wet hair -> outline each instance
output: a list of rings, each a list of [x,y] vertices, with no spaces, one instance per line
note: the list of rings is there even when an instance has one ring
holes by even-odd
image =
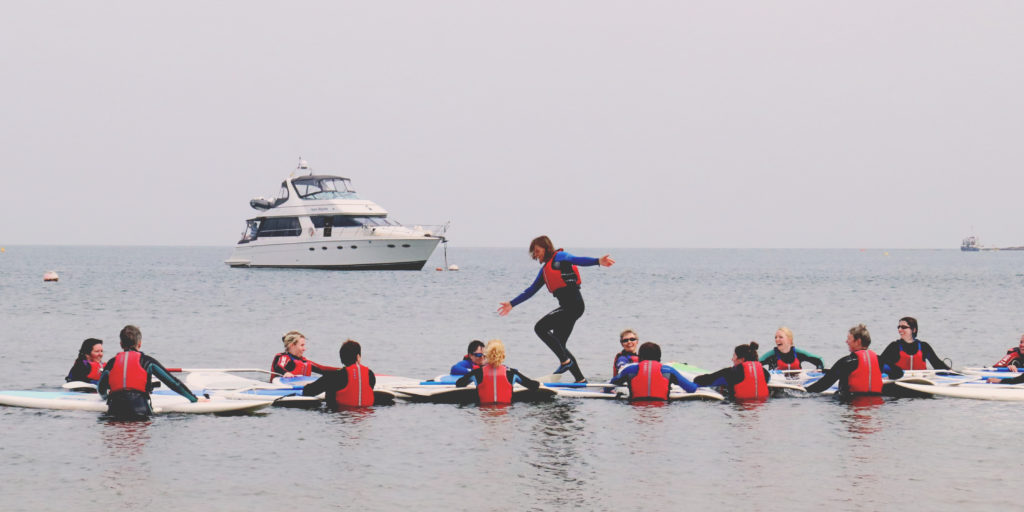
[[[620,342],[620,344],[622,339],[627,333],[631,333],[635,335],[634,336],[638,337],[638,335],[634,329],[626,329],[621,332],[619,336]]]
[[[85,358],[91,353],[93,349],[96,344],[101,344],[104,342],[102,340],[94,338],[88,338],[82,342],[78,355],[78,358],[81,359]]]
[[[735,346],[734,354],[738,357],[747,361],[758,361],[758,357],[757,350],[759,346],[755,341],[752,341],[748,344]]]
[[[293,330],[289,332],[282,336],[282,341],[286,349],[301,339],[306,337],[302,333]]]
[[[916,319],[908,316],[909,317],[903,317],[898,321],[902,322],[906,322],[910,326],[912,333],[912,337],[916,339],[918,335],[918,323]]]
[[[858,324],[857,326],[850,328],[849,332],[855,340],[861,340],[861,346],[865,349],[869,347],[871,342],[871,338],[868,330],[864,324]]]
[[[119,332],[120,345],[123,350],[128,350],[136,348],[141,341],[142,338],[140,329],[136,326],[132,325],[127,325]]]
[[[794,337],[793,333],[791,329],[785,326],[782,326],[777,329],[777,331],[782,331],[787,338],[788,338],[790,342],[794,342]]]
[[[552,242],[548,236],[542,235],[532,240],[529,247],[528,252],[532,255],[534,248],[539,246],[545,250],[545,257],[544,261],[553,257],[555,250]]]
[[[361,353],[361,347],[359,343],[351,339],[347,339],[341,346],[339,350],[339,356],[343,365],[348,366],[356,363],[358,357]]]
[[[651,342],[646,342],[641,344],[638,350],[638,360],[643,361],[649,360],[660,361],[661,359],[661,350],[658,344]]]
[[[479,340],[474,340],[470,342],[467,348],[467,354],[473,354],[478,350],[484,348],[484,343]]]
[[[504,361],[506,357],[505,347],[500,339],[491,339],[487,344],[484,350],[487,364],[496,367],[501,365]]]

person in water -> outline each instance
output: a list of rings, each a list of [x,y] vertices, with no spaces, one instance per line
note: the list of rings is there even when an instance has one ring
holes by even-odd
[[[625,366],[639,362],[638,347],[639,343],[638,336],[634,330],[630,329],[626,329],[620,333],[620,343],[623,349],[616,354],[613,364],[613,378],[618,375]]]
[[[698,386],[679,373],[676,369],[668,365],[661,365],[661,349],[658,344],[651,342],[646,342],[639,347],[638,358],[638,363],[625,366],[619,374],[609,382],[615,385],[628,384],[630,391],[630,400],[648,401],[655,400],[668,400],[671,388],[673,383],[690,393],[696,391]]]
[[[578,257],[568,253],[561,249],[555,249],[549,237],[541,235],[530,242],[529,251],[533,259],[539,262],[542,267],[533,283],[519,295],[510,301],[501,303],[498,309],[499,316],[506,316],[516,306],[532,297],[544,284],[559,302],[559,307],[540,319],[535,326],[535,332],[556,356],[560,364],[553,373],[560,374],[569,370],[577,382],[587,382],[574,356],[567,348],[567,343],[576,322],[583,314],[585,307],[580,291],[581,277],[577,266],[611,266],[616,262],[607,254],[599,258]]]
[[[361,364],[361,347],[359,343],[350,339],[342,344],[339,350],[339,357],[344,367],[338,370],[324,372],[322,376],[315,381],[306,385],[303,389],[303,396],[314,396],[324,393],[327,405],[332,409],[338,409],[342,407],[366,407],[374,405],[374,397],[373,390],[376,380],[373,371]]]
[[[465,387],[472,381],[476,382],[479,403],[483,405],[492,404],[507,404],[512,402],[513,385],[517,382],[534,391],[540,387],[540,383],[527,377],[514,368],[507,367],[503,363],[506,357],[506,352],[503,344],[498,338],[489,341],[484,349],[486,363],[481,367],[473,370],[456,381],[456,387]]]
[[[753,341],[748,344],[735,346],[732,358],[733,366],[725,368],[713,373],[697,376],[693,381],[699,386],[726,387],[733,397],[739,399],[767,399],[769,395],[767,384],[771,377],[769,371],[760,364],[757,353],[758,344]]]
[[[153,414],[149,395],[153,388],[152,377],[156,377],[170,389],[183,396],[191,402],[206,401],[206,397],[196,397],[187,386],[168,372],[166,368],[153,358],[140,351],[142,338],[140,329],[133,325],[127,325],[120,332],[120,345],[123,350],[107,362],[103,369],[97,387],[99,394],[107,400],[108,414],[121,418],[144,418]]]
[[[1016,372],[1022,366],[1024,366],[1024,335],[1022,335],[1018,346],[1008,350],[1005,356],[992,366],[997,367],[1005,367],[1012,372]]]
[[[68,382],[77,381],[93,383],[94,384],[98,382],[103,368],[103,341],[95,338],[88,338],[82,342],[78,355],[65,379]]]
[[[894,366],[898,366],[903,370],[927,370],[926,359],[934,369],[950,369],[947,365],[937,356],[931,346],[926,342],[918,340],[918,324],[916,319],[912,317],[902,317],[898,323],[898,332],[901,339],[891,342],[879,356],[881,361]]]
[[[806,387],[806,391],[819,393],[828,389],[837,381],[839,382],[839,396],[848,396],[853,394],[862,395],[876,395],[882,393],[882,373],[888,374],[891,379],[897,379],[903,376],[902,369],[894,365],[888,365],[882,362],[882,358],[868,348],[871,343],[871,338],[868,330],[864,324],[859,324],[849,330],[846,342],[850,354],[840,359],[828,370],[822,378]]]
[[[472,340],[467,348],[467,353],[462,360],[451,367],[450,371],[450,375],[455,375],[459,376],[464,375],[480,367],[484,364],[484,355],[483,353],[484,343],[478,340]]]
[[[305,358],[304,354],[306,350],[306,337],[298,331],[290,331],[281,338],[286,350],[274,356],[271,369],[271,382],[278,376],[284,377],[309,376],[313,373],[323,374],[328,371],[336,371],[340,368],[321,365]]]
[[[802,362],[807,362],[813,365],[819,370],[824,368],[824,364],[820,357],[809,352],[793,347],[793,332],[786,326],[778,328],[775,334],[775,348],[761,356],[760,363],[770,369],[787,371],[800,370]]]

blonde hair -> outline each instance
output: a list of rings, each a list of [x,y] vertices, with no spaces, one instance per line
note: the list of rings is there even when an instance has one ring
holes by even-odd
[[[293,330],[283,335],[282,339],[285,349],[286,349],[301,339],[306,338],[302,333]]]
[[[500,339],[491,339],[484,348],[484,352],[487,364],[496,367],[501,365],[504,361],[506,357],[505,347]]]
[[[620,340],[624,337],[626,333],[631,333],[638,337],[638,335],[634,329],[626,329],[621,332],[619,336]]]
[[[794,338],[794,337],[793,333],[791,329],[785,326],[781,326],[776,330],[783,332],[785,336],[789,339],[790,342],[793,342]]]

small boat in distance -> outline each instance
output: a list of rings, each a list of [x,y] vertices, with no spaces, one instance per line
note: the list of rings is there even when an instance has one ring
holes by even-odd
[[[272,200],[260,197],[250,200],[250,206],[262,214],[246,220],[246,227],[231,256],[225,263],[232,267],[298,268],[344,270],[420,270],[438,244],[443,241],[447,225],[406,227],[388,218],[388,212],[375,203],[358,197],[348,178],[325,174],[314,174],[305,161],[300,158],[298,169],[309,174],[289,177],[283,181],[277,198]]]
[[[977,237],[972,235],[967,237],[962,240],[961,251],[966,251],[971,252],[980,251],[981,247],[978,242]]]

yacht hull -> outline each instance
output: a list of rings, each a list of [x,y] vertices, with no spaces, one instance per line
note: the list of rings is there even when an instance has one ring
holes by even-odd
[[[224,262],[234,268],[290,268],[336,270],[421,270],[441,239],[436,237],[425,237],[416,239],[340,240],[326,240],[279,243],[261,241],[239,244],[230,258]]]

